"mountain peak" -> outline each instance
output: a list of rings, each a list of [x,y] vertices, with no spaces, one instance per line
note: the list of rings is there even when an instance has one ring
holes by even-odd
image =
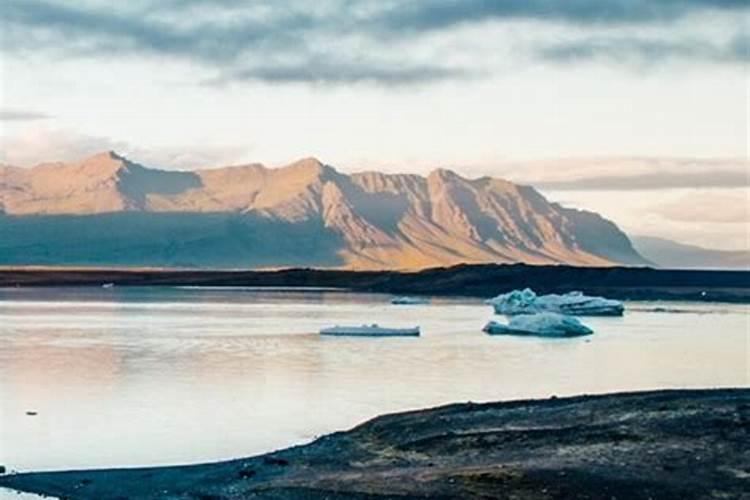
[[[129,170],[136,165],[114,151],[108,150],[93,155],[70,165],[83,175],[91,176],[93,178],[99,178],[102,176],[111,176],[123,171]]]
[[[445,168],[436,168],[429,173],[428,178],[440,179],[445,181],[457,179],[461,178],[457,173],[452,170]]]
[[[326,166],[318,159],[314,157],[306,157],[295,161],[290,164],[289,167],[305,169],[321,169]]]
[[[307,178],[320,178],[329,176],[336,173],[334,168],[321,162],[321,161],[314,157],[307,157],[296,161],[283,168],[288,172],[292,172],[296,176]]]
[[[112,159],[125,160],[126,158],[113,150],[107,150],[107,151],[103,153],[107,155]]]
[[[127,159],[113,150],[109,150],[96,153],[83,160],[83,162],[96,161],[106,160],[127,161]]]

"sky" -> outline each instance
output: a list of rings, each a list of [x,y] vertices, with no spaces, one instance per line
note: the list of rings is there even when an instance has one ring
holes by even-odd
[[[449,167],[466,176],[493,175],[536,185],[552,200],[601,212],[632,234],[659,236],[715,248],[749,249],[748,79],[750,11],[745,0],[424,0],[417,2],[384,0],[256,1],[132,0],[127,2],[4,0],[0,15],[0,162],[23,166],[51,160],[72,160],[110,148],[146,165],[164,168],[197,168],[257,161],[274,167],[311,155],[344,171],[371,169],[425,173],[436,167]]]

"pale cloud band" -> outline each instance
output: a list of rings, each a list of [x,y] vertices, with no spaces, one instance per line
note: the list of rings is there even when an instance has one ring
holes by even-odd
[[[750,187],[746,183],[743,190],[739,193],[735,192],[731,194],[723,191],[694,193],[673,201],[655,205],[652,211],[667,219],[680,222],[693,223],[705,222],[720,224],[740,224],[739,230],[747,229],[747,225],[750,221]]]
[[[30,110],[16,109],[0,108],[0,122],[5,122],[32,121],[48,119],[50,116],[46,114]]]
[[[535,184],[539,188],[559,191],[574,190],[593,190],[638,191],[645,190],[650,191],[668,189],[697,188],[744,188],[750,184],[747,168],[739,162],[735,170],[706,170],[694,172],[659,172],[624,175],[611,175],[595,177],[588,177],[559,181],[541,181]]]
[[[722,188],[727,189],[742,189],[750,186],[750,161],[742,158],[686,159],[677,158],[629,157],[616,158],[580,158],[525,162],[514,162],[490,168],[480,169],[480,171],[507,177],[517,182],[530,184],[542,190],[563,192],[574,191],[659,191],[666,190]]]
[[[107,137],[83,134],[63,129],[57,129],[44,126],[33,126],[14,136],[5,137],[0,146],[0,163],[15,166],[28,167],[51,161],[76,161],[104,151],[112,150],[147,166],[162,169],[191,169],[201,167],[224,166],[236,162],[247,155],[250,146],[214,145],[198,145],[188,148],[177,146],[153,148],[144,147],[120,140],[115,140]]]

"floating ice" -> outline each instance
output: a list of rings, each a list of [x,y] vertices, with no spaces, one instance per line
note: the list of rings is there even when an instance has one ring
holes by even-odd
[[[552,294],[539,296],[532,290],[527,288],[521,291],[517,290],[490,299],[486,302],[493,306],[496,313],[507,315],[530,314],[542,312],[553,312],[576,316],[621,316],[625,310],[621,301],[592,296],[587,296],[577,291],[567,293],[562,295]]]
[[[543,312],[534,314],[514,316],[506,325],[491,320],[483,329],[484,332],[494,335],[533,335],[551,337],[569,337],[593,334],[593,330],[581,323],[577,318],[553,312]]]
[[[395,297],[391,300],[391,304],[398,305],[420,305],[429,304],[429,299],[421,297],[415,297],[404,296],[400,297]]]
[[[320,329],[320,335],[345,336],[376,337],[409,336],[420,336],[420,326],[409,328],[393,328],[381,327],[375,323],[371,325],[353,326],[337,326]]]

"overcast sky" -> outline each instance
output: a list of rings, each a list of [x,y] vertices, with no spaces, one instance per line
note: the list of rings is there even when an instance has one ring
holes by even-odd
[[[222,0],[131,0],[127,2],[4,0],[1,8],[0,161],[24,166],[46,160],[73,159],[104,149],[114,149],[143,163],[168,169],[257,161],[276,166],[304,156],[314,156],[347,172],[369,168],[422,173],[441,165],[468,175],[492,174],[535,183],[554,199],[604,212],[631,233],[658,235],[714,247],[748,248],[748,79],[750,13],[745,0],[475,0],[262,2]],[[626,161],[592,160],[609,157],[638,158]]]

